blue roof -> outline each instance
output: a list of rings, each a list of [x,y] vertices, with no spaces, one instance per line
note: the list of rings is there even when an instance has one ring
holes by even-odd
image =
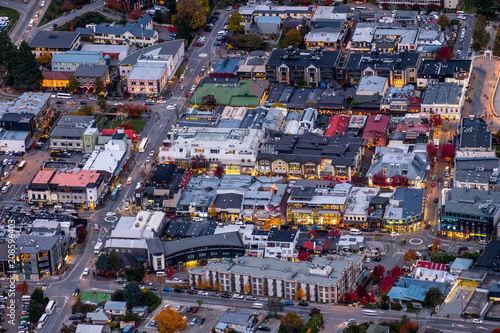
[[[407,289],[407,288],[396,287],[392,287],[392,288],[387,295],[392,299],[396,299],[405,301],[409,301],[410,300],[406,297]]]
[[[406,297],[412,300],[420,301],[422,302],[425,300],[427,289],[419,286],[413,285],[411,285],[407,290]]]
[[[444,296],[448,293],[449,289],[449,287],[444,282],[432,281],[422,280],[405,277],[400,278],[400,282],[399,286],[403,288],[410,288],[410,286],[414,285],[420,287],[421,287],[427,290],[433,287],[436,287],[440,289]]]
[[[281,20],[282,19],[278,16],[258,16],[257,19],[256,23],[261,24],[280,24]]]
[[[473,262],[473,260],[471,259],[460,258],[456,258],[450,265],[450,270],[468,270],[471,266]]]
[[[101,61],[102,57],[102,52],[92,52],[81,51],[77,52],[69,52],[62,54],[53,54],[51,62],[54,63],[78,63],[97,64]]]
[[[227,58],[220,58],[218,62],[216,64],[212,65],[213,71],[215,73],[234,73],[238,65],[240,60],[229,57],[225,57]]]
[[[217,128],[240,128],[241,121],[236,119],[222,119],[217,126]]]

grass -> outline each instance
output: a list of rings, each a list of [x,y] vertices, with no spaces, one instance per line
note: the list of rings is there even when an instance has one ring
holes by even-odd
[[[19,12],[16,11],[12,9],[6,7],[0,6],[0,17],[9,17],[9,23],[5,30],[7,33],[14,27],[15,23],[19,18],[20,16]]]
[[[58,9],[67,2],[69,1],[65,0],[51,0],[51,1],[43,17],[40,21],[38,25],[38,26],[42,26],[51,21],[63,15],[64,11]]]
[[[417,308],[412,307],[408,307],[406,311],[408,313],[415,313],[419,311],[420,310],[422,310]]]
[[[104,126],[107,121],[107,118],[105,116],[99,115],[98,116],[94,116],[96,123],[97,126],[100,131],[102,130]]]
[[[123,119],[120,117],[116,117],[106,128],[113,129],[123,124],[129,124],[134,126],[134,129],[136,133],[141,133],[147,123],[147,121],[138,120],[125,117]]]

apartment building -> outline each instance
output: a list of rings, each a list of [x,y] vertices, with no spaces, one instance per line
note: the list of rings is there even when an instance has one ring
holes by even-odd
[[[99,131],[94,125],[94,117],[90,116],[78,116],[64,115],[59,120],[52,130],[50,137],[50,149],[54,150],[83,152],[91,152],[93,151],[99,135]]]
[[[16,260],[17,276],[19,280],[34,281],[39,281],[46,277],[59,273],[63,261],[61,239],[60,235],[29,235],[21,234],[16,241]]]
[[[79,32],[65,31],[55,31],[37,30],[28,43],[34,56],[37,58],[48,52],[52,56],[56,54],[63,54],[69,51],[78,50],[81,44],[80,40],[81,36]]]
[[[415,231],[423,227],[425,223],[424,218],[424,189],[402,188],[397,188],[392,197],[389,198],[389,204],[386,209],[384,217],[384,226],[392,232],[408,232]]]

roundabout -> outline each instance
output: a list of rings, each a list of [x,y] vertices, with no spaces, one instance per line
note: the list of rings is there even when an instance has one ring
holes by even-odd
[[[413,238],[408,241],[411,245],[415,245],[417,246],[422,244],[423,242],[423,240],[419,238]]]
[[[106,216],[104,219],[105,223],[106,222],[112,223],[117,221],[118,219],[118,217],[116,216]]]

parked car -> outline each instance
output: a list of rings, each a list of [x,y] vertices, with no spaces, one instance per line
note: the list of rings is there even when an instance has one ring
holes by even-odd
[[[173,292],[173,289],[172,289],[168,287],[164,287],[163,290],[163,291],[168,292]]]
[[[308,307],[310,305],[306,302],[302,302],[304,301],[300,302],[299,301],[298,306]]]
[[[243,299],[243,296],[238,294],[234,294],[233,297],[235,299]]]
[[[193,318],[190,323],[191,326],[193,326],[197,324],[197,319],[195,318]]]
[[[284,304],[282,305],[287,306],[293,306],[294,305],[292,301],[286,301],[282,303]]]
[[[193,313],[197,313],[199,309],[198,307],[193,307],[191,312]]]
[[[270,327],[261,325],[257,327],[257,330],[269,332],[271,331]]]
[[[251,301],[255,301],[258,299],[255,297],[250,295],[246,297],[246,300]]]

